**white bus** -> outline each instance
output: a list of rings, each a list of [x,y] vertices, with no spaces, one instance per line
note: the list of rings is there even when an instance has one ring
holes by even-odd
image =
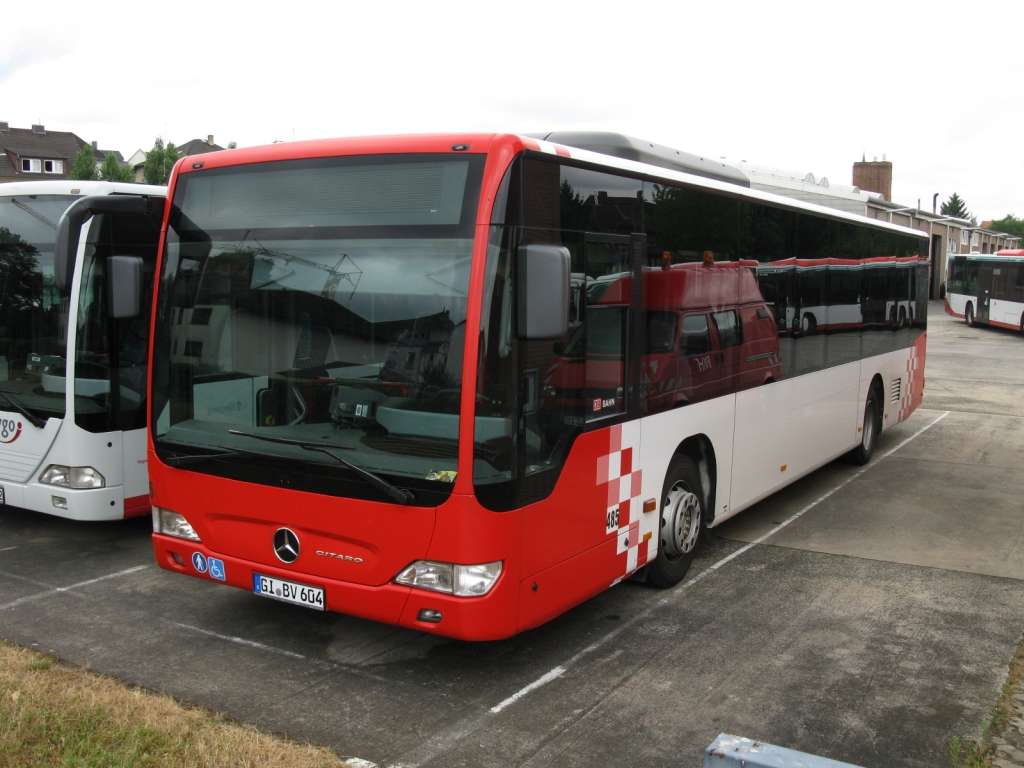
[[[165,187],[103,182],[61,180],[18,182],[0,185],[0,503],[78,520],[108,520],[150,514],[146,460],[146,405],[148,318],[125,320],[111,316],[107,276],[107,257],[114,255],[140,256],[149,282],[144,301],[150,297]],[[73,269],[62,281],[54,268],[55,241],[62,215],[72,205],[87,212]],[[84,201],[110,199],[120,195],[132,200],[148,200],[153,214],[89,213]]]
[[[966,320],[969,325],[986,324],[1024,332],[1024,250],[1003,250],[993,254],[970,254],[951,258],[948,265],[945,307],[947,313]]]

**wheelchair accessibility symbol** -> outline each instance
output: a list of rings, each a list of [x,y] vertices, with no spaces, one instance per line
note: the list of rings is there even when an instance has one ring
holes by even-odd
[[[212,557],[208,559],[209,574],[213,579],[225,581],[226,579],[225,569],[223,561]]]
[[[195,552],[192,557],[192,563],[195,569],[200,573],[206,573],[207,569],[207,560],[203,554],[199,552]]]

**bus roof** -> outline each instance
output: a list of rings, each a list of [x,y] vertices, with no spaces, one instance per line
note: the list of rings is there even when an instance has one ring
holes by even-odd
[[[928,236],[921,231],[743,186],[738,181],[697,175],[693,169],[686,171],[581,148],[554,143],[527,135],[511,134],[450,133],[442,134],[353,137],[299,141],[220,151],[183,158],[176,164],[173,176],[217,168],[256,163],[367,154],[443,153],[495,153],[509,157],[526,150],[557,156],[598,167],[617,170],[654,181],[669,181],[701,188],[735,197],[762,202],[781,208],[810,213],[829,219],[847,221],[856,225],[888,230],[924,239]],[[675,151],[656,147],[660,151]]]
[[[0,196],[5,197],[17,195],[91,195],[122,194],[165,195],[168,188],[161,186],[120,182],[73,180],[26,180],[0,184]]]

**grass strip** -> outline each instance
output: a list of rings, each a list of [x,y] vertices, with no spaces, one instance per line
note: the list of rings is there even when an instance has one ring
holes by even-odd
[[[0,640],[0,767],[57,766],[64,768],[149,768],[194,768],[209,766],[237,768],[344,768],[348,765],[327,749],[278,738],[198,707],[184,706],[168,696],[151,693],[89,671],[60,664],[49,657]]]
[[[950,741],[950,760],[951,768],[991,768],[996,755],[992,739],[1001,735],[1014,714],[1013,707],[1013,695],[1020,690],[1024,680],[1024,637],[1021,638],[1010,662],[1006,681],[1001,688],[1001,693],[991,716],[983,721],[981,740],[960,741],[955,735]]]

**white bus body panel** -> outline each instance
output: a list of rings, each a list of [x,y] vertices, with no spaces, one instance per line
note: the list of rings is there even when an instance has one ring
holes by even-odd
[[[642,448],[643,498],[660,498],[669,462],[684,439],[698,435],[706,437],[714,449],[717,474],[714,517],[715,525],[853,449],[860,442],[864,407],[871,384],[877,375],[882,383],[883,431],[909,416],[914,374],[921,369],[914,346],[758,387],[622,425],[624,448],[629,441],[627,433],[637,428],[636,446]],[[656,515],[637,515],[641,537],[651,532],[653,541],[648,561],[653,558],[657,545]]]
[[[720,503],[717,512],[734,511],[747,506],[794,478],[847,451],[856,444],[859,403],[859,363],[855,362],[736,393],[736,425],[732,464],[742,470],[732,473],[731,510],[723,510]]]
[[[57,434],[48,452],[25,481],[14,482],[3,479],[0,483],[4,489],[5,504],[72,519],[93,521],[122,519],[125,515],[125,498],[142,494],[126,494],[125,471],[123,464],[123,432],[91,433],[81,429],[71,420],[50,419],[48,425],[55,425]],[[72,489],[39,483],[39,477],[50,464],[73,466],[91,466],[103,475],[106,485],[100,489]],[[53,496],[66,500],[67,509],[57,509],[53,503]],[[138,486],[139,480],[135,477],[132,484]],[[31,425],[26,424],[27,429],[35,430]],[[145,430],[135,430],[135,432],[145,434]],[[145,476],[145,465],[141,472]]]

